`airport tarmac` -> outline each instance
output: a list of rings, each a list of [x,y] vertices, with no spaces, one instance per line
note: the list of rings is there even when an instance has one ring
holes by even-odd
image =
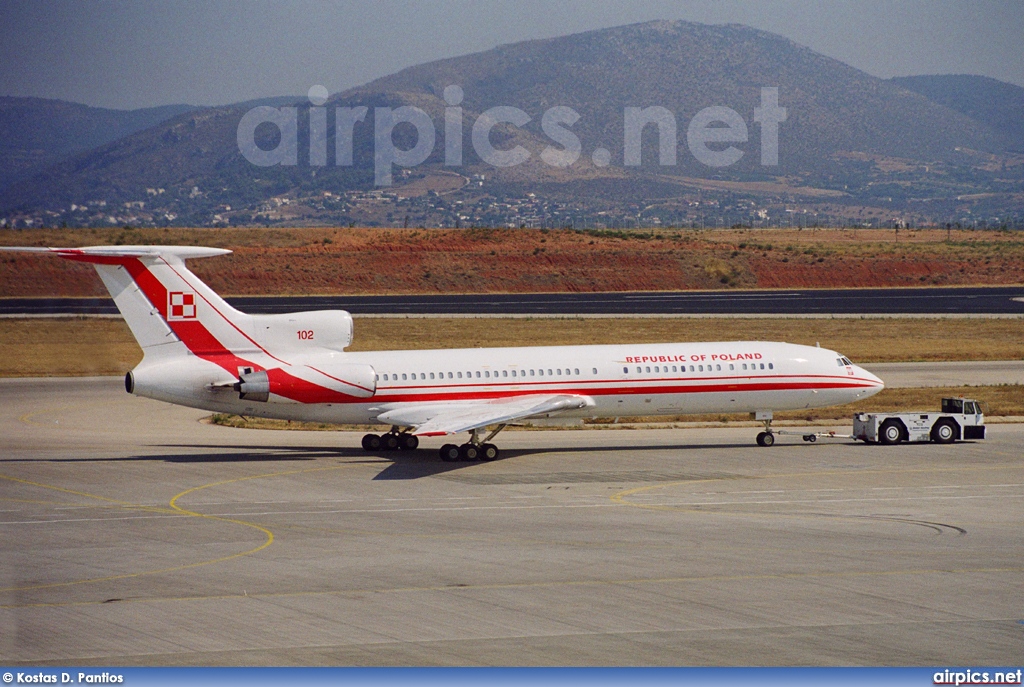
[[[0,665],[1019,665],[1024,649],[1024,425],[992,425],[986,441],[950,445],[871,446],[847,441],[808,443],[786,436],[770,449],[754,445],[755,428],[666,430],[510,431],[497,437],[504,455],[493,463],[443,463],[435,455],[441,439],[425,440],[423,450],[386,456],[363,453],[358,433],[256,431],[199,424],[204,413],[126,395],[118,379],[0,380]]]

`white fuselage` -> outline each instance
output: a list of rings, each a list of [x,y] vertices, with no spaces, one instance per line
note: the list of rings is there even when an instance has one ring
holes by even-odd
[[[881,380],[856,365],[846,365],[840,355],[828,349],[774,342],[706,342],[698,343],[608,345],[359,352],[308,351],[292,362],[312,365],[331,360],[371,365],[377,376],[374,396],[340,403],[300,403],[271,395],[270,402],[246,401],[224,383],[232,380],[223,369],[194,357],[182,362],[156,364],[161,373],[149,376],[145,361],[136,371],[136,394],[199,408],[242,415],[337,423],[373,423],[380,414],[406,405],[453,404],[527,395],[573,394],[593,401],[587,407],[557,413],[558,418],[588,418],[793,410],[843,404],[871,396],[883,389]]]

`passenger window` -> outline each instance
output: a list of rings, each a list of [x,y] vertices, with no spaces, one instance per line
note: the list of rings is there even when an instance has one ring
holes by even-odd
[[[509,371],[505,370],[501,372],[503,377],[508,377],[508,372]]]
[[[481,378],[481,373],[480,371],[476,371],[476,378]]]
[[[426,378],[426,373],[420,373],[420,378],[421,380],[425,380]]]
[[[530,376],[535,376],[535,370],[531,369],[529,372]]]
[[[747,370],[747,364],[745,363],[742,364],[742,369],[745,370]]]
[[[562,371],[559,367],[559,369],[557,369],[557,373],[560,377],[562,375]]]
[[[598,370],[596,367],[591,370],[593,370],[593,374],[596,375],[598,374]],[[625,368],[624,369],[625,371]]]
[[[628,367],[623,367],[623,372],[624,374],[628,374]]]
[[[435,379],[435,373],[431,372],[429,375],[429,377],[431,380]]]
[[[645,368],[647,373],[650,373],[651,371],[651,370],[650,366],[648,366]]]
[[[703,365],[699,365],[698,368],[700,372],[702,372],[704,371],[704,367]]]
[[[764,363],[760,363],[760,368],[761,370],[765,369],[765,367]]]
[[[659,372],[660,368],[659,366],[655,366],[654,371],[655,373]]]
[[[717,371],[721,371],[721,366],[720,364],[716,364],[716,369]]]
[[[578,368],[574,368],[574,374],[579,376],[580,372]]]
[[[693,365],[690,365],[689,370],[690,372],[694,372],[695,370]]]
[[[537,376],[544,376],[544,371],[543,369],[539,369],[539,375]]]
[[[773,369],[773,363],[769,363],[768,365],[768,369]]]
[[[407,375],[406,373],[402,373],[402,379],[405,380],[407,379]]]
[[[642,368],[638,366],[636,369],[637,374],[642,372]]]
[[[550,369],[548,369],[547,374],[550,376],[554,375],[553,374],[552,370]]]
[[[451,379],[453,378],[453,374],[452,372],[448,372],[447,375],[448,378]]]
[[[676,372],[677,370],[677,366],[673,365],[672,368],[672,372]]]
[[[463,374],[460,370],[457,374],[457,376],[460,380],[463,376]]]
[[[735,369],[734,364],[730,363],[729,366],[729,370],[731,371]]]

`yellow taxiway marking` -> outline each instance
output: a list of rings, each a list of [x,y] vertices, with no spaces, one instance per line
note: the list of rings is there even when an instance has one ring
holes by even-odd
[[[37,416],[49,413],[53,413],[72,408],[74,406],[60,406],[62,407],[49,408],[30,412],[22,415],[18,418],[19,422],[33,426],[42,427],[48,427],[56,423],[46,423],[36,422],[33,418]]]
[[[73,410],[79,407],[78,405],[62,405],[28,412],[18,417],[18,421],[28,425],[47,428],[55,425],[59,425],[60,420],[56,419],[48,422],[41,422],[33,419],[41,415],[61,413],[65,411]],[[90,406],[92,408],[115,405],[109,401],[107,402],[99,402]]]
[[[18,483],[94,499],[126,508],[166,514],[172,514],[218,521],[252,528],[262,533],[266,539],[256,547],[237,553],[212,559],[158,569],[61,582],[23,586],[0,588],[0,592],[23,591],[55,588],[126,579],[185,570],[224,562],[257,553],[269,547],[274,542],[274,534],[268,529],[258,524],[234,518],[209,515],[186,509],[178,505],[178,500],[190,494],[206,489],[244,481],[354,467],[351,465],[338,465],[328,467],[310,468],[254,475],[214,482],[190,488],[179,493],[170,500],[169,507],[147,506],[79,491],[4,475],[0,475],[0,479]]]

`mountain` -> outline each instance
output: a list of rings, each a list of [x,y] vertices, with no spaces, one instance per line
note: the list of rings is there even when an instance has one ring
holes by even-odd
[[[739,25],[706,25],[683,22],[660,21],[497,47],[493,50],[412,67],[340,95],[346,102],[379,94],[406,93],[440,96],[447,84],[460,84],[466,95],[463,106],[477,112],[495,105],[512,105],[535,115],[528,129],[540,134],[538,115],[555,104],[573,107],[582,117],[573,129],[585,143],[621,149],[623,107],[660,105],[675,113],[681,134],[700,108],[727,105],[746,119],[752,142],[758,138],[751,114],[760,103],[760,87],[779,87],[781,105],[788,109],[788,118],[780,128],[780,173],[793,173],[815,168],[834,153],[854,151],[923,160],[953,160],[958,146],[995,152],[1001,144],[990,132],[965,116],[953,115],[917,95],[773,34]],[[685,172],[707,171],[690,155],[679,156]],[[757,156],[749,153],[740,163],[751,171],[759,166]]]
[[[241,156],[237,142],[238,123],[252,104],[194,110],[78,155],[0,193],[0,209],[10,217],[31,222],[178,224],[256,223],[477,224],[633,225],[648,222],[674,224],[798,222],[925,222],[981,216],[1004,222],[1020,215],[1024,193],[1024,166],[1006,155],[1006,136],[988,123],[892,81],[879,79],[776,35],[742,26],[659,21],[501,46],[489,51],[418,65],[333,96],[325,109],[328,119],[327,161],[335,160],[335,107],[369,107],[365,120],[354,126],[353,166],[310,166],[309,101],[298,102],[298,165],[257,167]],[[375,108],[414,106],[429,114],[438,138],[426,162],[409,169],[395,168],[395,187],[374,190]],[[698,113],[709,107],[730,108],[748,129],[745,139],[734,144],[743,154],[735,164],[713,168],[700,161],[688,142],[688,127]],[[644,129],[641,166],[625,165],[624,108],[664,107],[677,126],[676,163],[661,166],[655,126]],[[491,166],[476,154],[471,131],[483,112],[498,105],[520,108],[531,120],[520,127],[500,123],[489,136],[495,148],[508,150],[520,145],[531,153],[527,163],[506,167]],[[581,117],[570,129],[580,139],[582,156],[567,168],[542,163],[541,153],[554,142],[542,128],[543,114],[555,105],[571,108]],[[778,127],[778,165],[761,165],[761,125],[755,121],[755,108],[764,107],[762,88],[775,88],[788,117]],[[455,84],[463,90],[462,166],[445,166],[445,88]],[[274,149],[280,134],[267,123],[255,131],[261,148]],[[410,149],[417,140],[409,123],[394,128],[396,146]],[[593,155],[598,148],[608,151],[604,160]]]
[[[1010,149],[1024,153],[1024,88],[988,77],[976,75],[926,75],[893,78],[888,81],[900,87],[918,93],[932,101],[954,110],[990,127],[1002,137]]]
[[[0,189],[27,178],[59,161],[151,127],[195,107],[188,105],[175,105],[133,110],[119,110],[90,107],[75,103],[37,98],[0,97]]]

